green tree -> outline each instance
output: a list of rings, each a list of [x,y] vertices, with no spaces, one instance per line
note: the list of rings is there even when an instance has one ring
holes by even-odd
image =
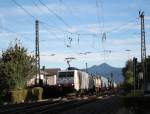
[[[3,90],[13,90],[25,88],[27,79],[28,79],[35,74],[35,61],[34,57],[31,56],[27,54],[27,49],[21,46],[16,43],[14,46],[10,47],[5,51],[2,52],[2,55],[0,59],[0,89]]]
[[[124,77],[123,88],[124,86],[125,91],[130,91],[133,87],[133,82],[134,84],[133,79],[134,81],[133,74],[133,61],[132,60],[128,60],[126,63],[126,66],[122,69],[122,73]]]

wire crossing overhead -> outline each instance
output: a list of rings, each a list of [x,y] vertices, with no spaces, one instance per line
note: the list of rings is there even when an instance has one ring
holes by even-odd
[[[34,16],[27,10],[23,7],[17,2],[15,1],[17,0],[12,0],[13,4],[14,3],[19,7],[25,12],[29,15],[35,20],[36,20],[36,17]]]
[[[99,27],[100,28],[100,32],[96,33],[89,32],[85,30],[85,32],[72,32],[68,30],[64,30],[66,29],[60,27],[55,24],[54,26],[52,25],[48,22],[41,20],[37,19],[40,18],[42,18],[34,14],[34,13],[29,10],[16,0],[13,0],[11,1],[21,9],[35,21],[35,20],[39,20],[39,24],[48,32],[46,33],[53,33],[50,35],[55,36],[52,38],[58,39],[60,41],[64,41],[64,39],[66,38],[67,43],[66,47],[68,47],[70,48],[74,41],[77,41],[78,46],[84,38],[91,39],[91,41],[93,37],[93,43],[92,48],[94,49],[94,47],[93,45],[97,45],[95,43],[95,37],[98,41],[100,37],[102,40],[103,46],[107,38],[107,33],[110,33],[119,29],[124,26],[127,26],[128,23],[126,23],[118,27],[114,28],[111,30],[106,31],[104,28],[104,14],[103,1],[101,0],[96,0],[97,15]],[[44,1],[40,0],[31,0],[32,4],[37,8],[37,11],[44,13],[50,14],[50,15],[52,14],[58,19],[65,25],[69,28],[71,28],[71,27],[66,21],[66,20],[59,15],[48,6]],[[63,0],[59,0],[60,4],[61,4],[67,8],[69,7],[64,3],[63,4]],[[51,19],[48,15],[45,17],[49,17],[46,19],[50,20],[52,24],[54,20],[51,21]],[[69,10],[75,18],[77,18],[76,15],[74,15],[70,9]],[[46,12],[41,8],[46,8]],[[61,36],[66,37],[65,38],[61,38],[62,37]],[[77,20],[80,22],[80,19]],[[60,36],[57,35],[62,35]],[[50,39],[45,39],[48,40]],[[71,6],[70,8],[72,8]],[[65,45],[65,42],[64,43]],[[105,51],[105,48],[104,49]]]
[[[47,8],[48,11],[54,15],[61,21],[69,28],[73,28],[66,22],[65,21],[62,17],[61,18],[58,14],[57,16],[57,13],[56,13],[48,7],[45,3],[40,0],[37,0],[46,8]]]

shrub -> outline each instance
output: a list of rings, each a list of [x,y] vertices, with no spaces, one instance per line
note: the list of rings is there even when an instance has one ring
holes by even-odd
[[[43,88],[39,87],[36,87],[32,89],[32,93],[33,99],[38,101],[42,100]]]
[[[27,95],[27,90],[25,89],[21,89],[23,90],[17,90],[11,91],[9,92],[10,96],[10,102],[14,104],[16,103],[20,103],[25,102]]]
[[[0,95],[0,106],[3,102],[3,100],[1,92]]]
[[[132,91],[125,96],[130,97],[134,97],[143,96],[144,95],[144,91],[140,90],[134,90]]]
[[[29,101],[38,101],[42,100],[43,88],[39,87],[35,87],[35,88],[24,89],[20,90],[9,91],[9,95],[10,101],[11,103],[15,104],[18,103],[16,104]]]

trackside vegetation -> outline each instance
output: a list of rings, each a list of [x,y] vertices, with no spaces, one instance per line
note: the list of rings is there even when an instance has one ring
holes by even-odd
[[[34,76],[36,72],[35,71],[36,68],[35,63],[35,58],[27,53],[27,49],[24,48],[24,47],[17,43],[14,44],[7,49],[3,51],[2,52],[0,59],[0,96],[0,100],[1,104],[2,102],[6,97],[7,101],[8,99],[13,103],[18,103],[23,102],[30,99],[33,100],[40,100],[42,99],[42,88],[39,88],[29,89],[26,87],[26,83],[28,79],[29,79]],[[40,94],[41,96],[39,96]]]

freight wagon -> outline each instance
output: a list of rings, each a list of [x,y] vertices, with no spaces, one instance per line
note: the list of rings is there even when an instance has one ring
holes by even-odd
[[[57,74],[57,78],[56,83],[59,89],[63,91],[64,89],[69,90],[75,90],[78,94],[79,92],[82,93],[88,92],[92,93],[96,92],[96,93],[106,90],[108,87],[109,86],[108,79],[104,77],[94,76],[89,75],[89,74],[84,71],[78,70],[65,70],[63,71],[59,71]]]

